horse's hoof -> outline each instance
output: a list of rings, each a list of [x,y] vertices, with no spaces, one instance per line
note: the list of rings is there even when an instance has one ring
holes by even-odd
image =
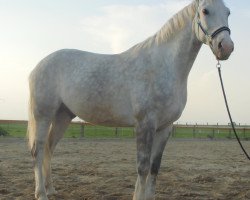
[[[44,196],[40,196],[36,199],[41,200],[49,200],[46,195]]]
[[[50,200],[46,197],[39,197],[38,200]]]
[[[155,200],[155,197],[147,197],[146,200]]]
[[[54,195],[58,193],[55,189],[54,187],[51,187],[47,189],[47,195]]]
[[[36,193],[35,196],[36,199],[41,200],[49,200],[46,194],[40,194]]]

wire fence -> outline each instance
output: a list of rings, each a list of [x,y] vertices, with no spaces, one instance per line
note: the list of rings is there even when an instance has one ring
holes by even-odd
[[[126,127],[106,127],[89,125],[81,124],[76,124],[72,123],[67,130],[65,134],[65,137],[86,138],[131,138],[135,136],[134,128]]]
[[[172,137],[175,138],[190,138],[205,139],[203,138],[212,139],[235,139],[235,136],[232,129],[231,125],[200,125],[194,124],[196,125],[175,125],[172,132]],[[250,138],[250,127],[248,126],[236,126],[236,129],[238,134],[241,139],[249,140]]]
[[[72,122],[68,128],[64,136],[70,138],[135,138],[135,133],[134,128],[120,127],[108,127],[96,126],[85,123],[79,122]],[[175,124],[172,132],[172,138],[191,139],[234,139],[235,137],[232,130],[230,125],[200,125],[196,124],[192,125],[184,124],[186,125]],[[0,135],[4,136],[13,137],[25,137],[27,130],[27,121],[10,121],[2,120],[0,123]],[[246,140],[250,140],[250,126],[241,126],[237,125],[236,128],[240,138]]]

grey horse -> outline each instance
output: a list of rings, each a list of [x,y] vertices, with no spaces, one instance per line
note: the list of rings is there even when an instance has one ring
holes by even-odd
[[[135,127],[137,147],[137,169],[138,175],[132,200],[155,200],[155,186],[163,152],[171,131],[173,122],[179,118],[185,106],[187,98],[187,85],[188,75],[202,45],[207,44],[211,49],[218,60],[227,60],[235,47],[230,37],[230,30],[228,26],[228,18],[230,11],[221,0],[195,0],[170,19],[156,34],[126,51],[120,54],[112,55],[103,55],[78,50],[66,49],[52,53],[41,61],[32,72],[29,77],[30,89],[30,106],[28,130],[29,144],[34,161],[35,180],[36,184],[35,195],[39,200],[48,200],[47,196],[56,193],[52,183],[50,162],[57,143],[62,137],[71,120],[77,116],[91,123],[108,126],[122,126]]]

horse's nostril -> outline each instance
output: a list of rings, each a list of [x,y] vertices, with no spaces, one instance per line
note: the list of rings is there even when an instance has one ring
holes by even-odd
[[[222,42],[219,42],[218,47],[220,50],[222,47]]]

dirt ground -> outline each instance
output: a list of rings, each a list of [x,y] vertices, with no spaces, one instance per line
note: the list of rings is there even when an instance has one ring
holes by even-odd
[[[250,199],[250,163],[241,152],[236,141],[184,141],[170,140],[166,147],[157,184],[157,191],[156,200],[227,200]],[[49,197],[50,200],[127,200],[132,199],[132,195],[136,179],[135,158],[135,143],[133,139],[129,140],[90,140],[64,139],[59,144],[54,155],[53,163],[53,176],[55,187],[58,191],[57,195]],[[0,200],[30,200],[34,199],[34,177],[32,167],[32,161],[24,139],[10,139],[0,138]],[[250,152],[250,142],[243,142],[248,152]]]

